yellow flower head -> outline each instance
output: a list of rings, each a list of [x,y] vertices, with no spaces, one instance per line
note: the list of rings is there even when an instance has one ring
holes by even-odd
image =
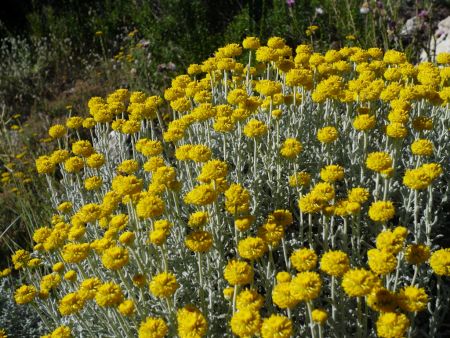
[[[423,244],[411,244],[406,247],[405,252],[405,258],[408,263],[418,265],[423,263],[427,261],[430,257],[430,247]]]
[[[246,309],[233,313],[235,314],[232,316],[230,324],[232,332],[239,337],[242,338],[254,336],[255,334],[259,333],[261,326],[261,319],[259,313],[255,311]]]
[[[435,274],[439,275],[440,276],[450,276],[450,249],[446,248],[447,249],[441,249],[436,251],[432,253],[429,263]]]
[[[418,288],[414,286],[406,286],[399,291],[398,296],[398,302],[402,310],[409,312],[419,312],[425,310],[427,306],[428,300],[428,296],[424,288]]]
[[[266,243],[259,237],[248,237],[238,242],[238,250],[239,254],[242,258],[247,259],[252,261],[260,258],[267,252],[268,248]]]
[[[390,201],[377,201],[372,203],[370,207],[368,212],[370,219],[376,222],[386,222],[392,219],[395,215],[395,208],[392,202]]]
[[[316,253],[311,249],[305,248],[304,248],[294,251],[290,258],[292,264],[296,270],[300,272],[314,269],[316,267],[318,258]]]
[[[368,265],[372,271],[379,275],[386,275],[394,271],[397,265],[397,260],[395,256],[388,252],[376,249],[372,249],[367,252],[368,260]]]
[[[366,166],[370,169],[377,172],[381,172],[392,167],[392,160],[389,154],[388,154],[384,152],[373,152],[368,154],[366,161]]]
[[[225,207],[228,212],[232,214],[247,212],[249,208],[250,195],[247,189],[238,184],[233,183],[225,192]]]
[[[35,296],[36,296],[37,292],[36,288],[32,285],[22,285],[21,287],[17,289],[14,295],[15,302],[18,304],[26,304],[34,300]]]
[[[344,177],[344,169],[342,166],[336,165],[328,165],[321,169],[320,175],[321,179],[325,181],[326,182],[333,183],[333,182],[342,180]]]
[[[211,234],[209,232],[203,231],[195,231],[186,236],[185,244],[188,249],[195,252],[205,253],[206,252],[210,249],[213,243],[213,239]]]
[[[264,306],[264,299],[257,291],[250,289],[245,289],[238,294],[236,298],[236,309],[239,311],[247,309],[249,310],[258,311]]]
[[[397,296],[392,292],[383,287],[376,286],[372,289],[371,293],[367,297],[367,305],[375,311],[382,312],[394,312],[398,306]]]
[[[410,324],[409,320],[404,314],[400,313],[390,312],[385,312],[387,313],[382,313],[376,323],[377,333],[379,337],[384,338],[399,338],[404,336]]]
[[[252,281],[253,277],[253,267],[245,261],[234,260],[230,260],[224,270],[224,277],[230,285],[243,285],[248,284]]]
[[[318,297],[320,293],[322,285],[322,281],[319,274],[315,272],[305,271],[307,272],[300,272],[294,277],[290,283],[291,287],[291,292],[293,297],[300,301],[310,301]]]
[[[289,138],[284,141],[284,142],[280,150],[280,154],[284,157],[290,159],[292,159],[299,155],[303,149],[302,145],[297,139],[293,138]]]
[[[342,281],[342,286],[346,294],[351,297],[360,297],[368,295],[377,284],[378,281],[375,275],[370,271],[363,269],[351,269],[344,274]]]
[[[138,338],[163,338],[167,335],[168,331],[168,327],[166,323],[163,319],[154,317],[148,317],[143,321],[142,321],[139,327],[138,334]]]
[[[332,126],[328,126],[318,130],[317,137],[318,140],[323,143],[329,143],[333,142],[338,138],[339,134],[338,130],[334,127]]]
[[[208,323],[205,317],[195,306],[191,305],[187,305],[177,311],[178,334],[180,338],[200,338],[205,336],[207,332],[208,328]]]
[[[257,138],[262,136],[266,134],[268,129],[266,125],[262,122],[255,119],[251,119],[244,127],[244,134],[249,138]]]
[[[282,315],[273,314],[269,317],[264,319],[261,328],[261,338],[274,338],[276,337],[281,338],[288,338],[292,336],[293,332],[293,325],[292,320]]]
[[[125,248],[117,246],[112,246],[104,251],[101,259],[104,266],[108,269],[112,270],[116,270],[120,269],[128,263],[129,257],[128,250]]]
[[[98,305],[104,307],[109,307],[116,306],[122,303],[124,297],[121,289],[119,285],[118,285],[113,282],[107,282],[97,287],[97,291],[95,295],[95,300]]]
[[[163,272],[153,277],[152,281],[150,283],[150,290],[152,294],[156,297],[163,298],[167,298],[173,295],[179,287],[178,283],[175,276],[171,273]]]
[[[320,325],[324,325],[328,318],[328,313],[323,309],[314,309],[312,312],[312,320]]]

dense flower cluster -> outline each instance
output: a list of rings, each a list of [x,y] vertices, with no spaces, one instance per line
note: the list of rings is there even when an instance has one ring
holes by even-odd
[[[449,147],[448,118],[450,78],[448,56],[438,56],[439,63],[410,64],[403,52],[347,47],[319,54],[309,44],[290,48],[282,38],[273,37],[263,46],[258,38],[248,37],[240,44],[227,44],[202,63],[190,65],[186,75],[176,76],[162,98],[120,88],[106,97],[92,97],[88,103],[89,117],[71,116],[65,125],[53,125],[48,132],[60,148],[35,160],[37,172],[49,180],[55,213],[47,224],[35,228],[33,251],[17,250],[12,257],[13,268],[22,272],[24,284],[13,295],[18,304],[31,303],[48,316],[50,337],[90,336],[187,337],[295,337],[362,336],[401,337],[409,331],[412,337],[427,329],[430,337],[438,333],[445,277],[450,275],[450,249],[437,249],[434,240],[447,217],[438,205],[448,198]],[[80,139],[79,128],[89,129],[90,139]],[[421,323],[413,316],[421,311]]]

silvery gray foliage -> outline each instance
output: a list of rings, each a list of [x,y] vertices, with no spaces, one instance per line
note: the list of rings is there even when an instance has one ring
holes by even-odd
[[[30,307],[17,306],[14,301],[13,296],[13,292],[18,283],[15,277],[5,278],[0,279],[0,328],[3,328],[8,336],[14,338],[34,338],[39,337],[45,333],[45,328],[43,323],[34,309]]]

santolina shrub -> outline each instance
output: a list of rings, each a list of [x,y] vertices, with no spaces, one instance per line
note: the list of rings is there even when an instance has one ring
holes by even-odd
[[[444,281],[450,273],[450,250],[437,247],[435,242],[448,214],[441,205],[449,196],[449,146],[450,54],[440,54],[436,63],[409,64],[404,54],[393,50],[346,48],[316,54],[309,45],[299,45],[294,52],[281,38],[273,37],[263,47],[257,38],[248,37],[240,44],[228,44],[203,63],[190,65],[187,75],[177,76],[164,94],[173,114],[167,127],[161,113],[162,98],[120,88],[105,98],[95,97],[88,102],[90,118],[70,117],[65,125],[53,125],[48,132],[61,149],[35,160],[38,172],[47,177],[55,213],[48,225],[38,225],[33,238],[36,243],[33,252],[17,251],[13,256],[14,269],[21,270],[24,284],[14,292],[17,304],[31,303],[43,316],[51,332],[46,337],[94,336],[137,337],[298,337],[435,336],[445,314],[449,287]],[[89,129],[90,139],[80,139],[79,128]]]

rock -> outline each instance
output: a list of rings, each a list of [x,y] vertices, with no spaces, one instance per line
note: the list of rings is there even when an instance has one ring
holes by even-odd
[[[415,16],[407,20],[403,27],[401,28],[400,33],[401,36],[409,36],[413,35],[420,29],[421,23],[421,18],[417,16]]]
[[[443,20],[438,23],[438,27],[430,44],[430,50],[433,60],[434,56],[444,52],[450,52],[450,16]],[[420,59],[422,62],[430,60],[425,50],[422,50],[420,57]]]

